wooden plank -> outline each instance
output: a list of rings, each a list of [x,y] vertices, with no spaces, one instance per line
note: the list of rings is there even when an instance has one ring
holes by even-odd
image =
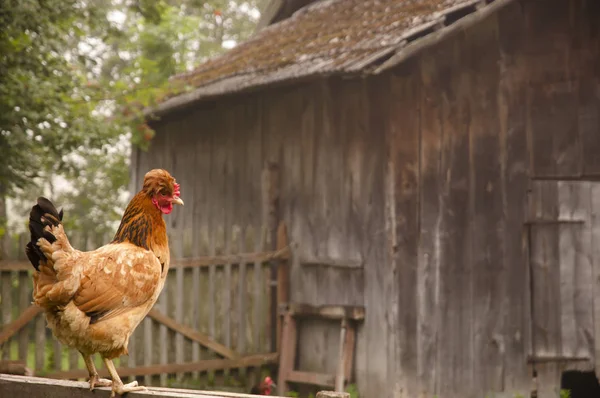
[[[21,314],[29,307],[32,300],[32,293],[30,287],[31,283],[31,278],[27,272],[18,272],[18,278],[19,300],[18,313]],[[27,361],[30,336],[30,329],[27,327],[19,333],[19,351],[18,358],[23,361]],[[26,243],[23,238],[28,238],[23,233],[20,240],[20,246],[25,247]]]
[[[277,251],[277,230],[280,219],[280,213],[279,204],[281,187],[280,176],[280,166],[278,162],[278,153],[272,153],[265,163],[263,174],[263,204],[264,208],[263,211],[266,216],[266,221],[268,244],[272,250]],[[271,351],[277,351],[277,336],[278,314],[277,304],[278,290],[277,282],[278,262],[274,260],[270,260],[270,267],[269,326],[268,329]]]
[[[348,322],[345,318],[341,320],[340,330],[339,353],[339,358],[337,366],[337,371],[335,377],[335,391],[343,392],[346,380],[345,379],[346,372],[345,371],[345,366],[346,358],[347,354],[345,350],[346,344],[346,336],[348,328]]]
[[[516,3],[497,11],[499,31],[498,38],[501,53],[498,104],[501,144],[504,161],[502,173],[501,194],[505,215],[504,241],[505,283],[505,304],[508,309],[504,323],[504,367],[505,371],[504,380],[505,391],[509,391],[526,396],[531,393],[531,370],[528,366],[525,359],[530,352],[531,345],[530,323],[531,295],[529,274],[528,236],[527,229],[523,227],[524,215],[523,207],[529,185],[530,147],[528,143],[527,118],[527,102],[528,73],[526,53],[523,49],[527,42],[521,38],[528,36],[523,8]]]
[[[507,167],[503,152],[503,144],[497,102],[499,85],[501,57],[498,40],[498,19],[494,14],[487,22],[472,27],[465,43],[470,47],[468,69],[470,74],[469,85],[474,88],[470,100],[470,121],[469,126],[471,182],[470,187],[473,203],[468,216],[471,230],[472,294],[470,305],[472,309],[472,338],[463,335],[462,346],[473,341],[471,388],[466,390],[461,386],[469,382],[462,377],[454,386],[455,393],[482,395],[503,391],[504,374],[503,339],[504,321],[507,309],[504,305],[505,291],[504,231],[505,225],[504,214],[503,189],[502,171]],[[442,384],[439,392],[445,391]]]
[[[442,259],[438,242],[440,238],[443,197],[440,186],[442,180],[439,173],[442,136],[441,115],[441,106],[435,99],[439,91],[439,77],[435,76],[436,58],[433,54],[420,59],[419,69],[422,91],[419,97],[421,113],[421,133],[419,173],[420,177],[419,194],[420,234],[418,253],[417,278],[416,288],[417,292],[417,350],[419,357],[416,376],[419,392],[426,395],[436,395],[436,383],[439,377],[436,365],[436,353],[438,348],[439,312],[437,299],[439,290],[438,274]]]
[[[529,78],[528,86],[531,100],[529,104],[530,122],[533,146],[533,176],[551,176],[555,177],[580,176],[582,172],[580,137],[578,133],[578,84],[573,78],[569,64],[573,54],[571,40],[573,29],[570,25],[570,18],[565,18],[570,12],[571,2],[555,1],[552,7],[536,2],[527,3],[524,8],[528,24],[527,43]]]
[[[339,259],[324,257],[316,257],[314,258],[300,258],[298,263],[302,266],[330,267],[334,268],[349,269],[357,269],[362,270],[364,267],[364,260],[343,259]]]
[[[30,305],[27,309],[23,311],[19,317],[15,320],[7,323],[2,322],[5,325],[0,333],[0,344],[4,344],[8,339],[20,330],[26,325],[42,311],[42,309],[35,305]]]
[[[247,267],[245,263],[241,263],[239,267],[237,290],[236,314],[235,327],[237,333],[236,350],[241,355],[245,355],[247,350],[246,345],[247,340],[246,336],[247,332],[247,324],[246,319],[248,304],[251,299],[247,294]],[[237,252],[245,248],[245,229],[241,229],[237,238],[234,242],[234,251]],[[240,378],[244,379],[246,376],[246,369],[244,368],[239,371]]]
[[[165,367],[169,362],[169,332],[166,325],[162,322],[159,321],[159,338],[162,343],[159,347],[159,363]],[[167,281],[165,282],[165,286],[159,297],[157,305],[151,310],[143,322],[151,322],[150,318],[154,312],[152,311],[158,312],[159,308],[165,315],[168,311],[169,305],[169,299],[167,289],[169,280],[167,275]],[[166,386],[168,381],[168,375],[162,372],[159,376],[159,381],[161,386]],[[147,365],[145,361],[143,365]]]
[[[315,317],[333,320],[341,320],[345,318],[357,321],[365,320],[365,308],[356,306],[342,306],[330,305],[314,306],[306,304],[296,303],[291,303],[282,309],[283,314],[284,313],[288,312],[295,316],[302,317]]]
[[[8,272],[0,272],[0,282],[2,289],[2,325],[10,325],[12,320],[12,309],[13,305],[12,294],[13,291],[12,286],[12,272]],[[14,330],[11,334],[3,333],[5,338],[0,339],[4,344],[2,352],[2,359],[6,360],[10,359],[10,342],[9,338],[14,334]]]
[[[161,324],[190,339],[196,341],[204,346],[229,359],[239,358],[239,354],[227,347],[214,341],[209,337],[185,325],[180,324],[171,318],[165,315],[157,309],[153,308],[148,314],[148,316]]]
[[[595,369],[596,377],[600,379],[600,291],[600,183],[593,183],[591,189],[591,197],[592,215],[591,219],[592,231],[592,250],[591,255],[593,267],[593,292],[594,296],[593,300],[594,330],[594,347]]]
[[[143,365],[147,366],[151,365],[153,361],[153,346],[154,348],[153,339],[153,326],[152,321],[149,317],[145,317],[142,323],[143,327]],[[149,385],[153,382],[151,376],[146,375],[143,382],[147,385]],[[167,341],[162,340],[164,345],[168,345]]]
[[[394,304],[393,319],[390,319],[390,339],[395,347],[394,372],[388,371],[388,377],[396,380],[394,389],[403,391],[408,395],[418,394],[416,376],[418,355],[417,350],[417,275],[419,227],[419,194],[420,98],[419,80],[415,78],[416,63],[411,61],[401,67],[386,83],[391,91],[391,99],[389,117],[388,140],[388,180],[387,206],[389,215],[388,230],[388,248],[391,265],[388,278],[392,280],[394,289],[398,291],[398,302]]]
[[[224,286],[221,290],[220,294],[222,299],[222,305],[220,315],[220,321],[222,329],[224,347],[231,349],[232,337],[232,321],[233,313],[232,298],[233,294],[232,273],[232,269],[231,264],[225,264],[224,269]],[[237,226],[234,224],[229,233],[226,233],[225,240],[225,253],[231,253],[235,240],[238,239],[239,230]],[[225,380],[229,379],[230,375],[227,369],[222,376]],[[225,225],[228,225],[227,220]]]
[[[561,355],[560,294],[559,236],[557,227],[544,225],[538,226],[533,225],[530,232],[530,264],[532,275],[532,348],[533,356],[557,356]],[[557,186],[555,182],[549,181],[535,182],[532,188],[531,196],[532,210],[536,216],[547,218],[558,217],[557,196]],[[562,364],[556,362],[552,363],[538,363],[535,368],[537,373],[538,393],[541,397],[552,396],[560,386],[560,376],[562,369]]]
[[[335,377],[332,375],[317,373],[313,372],[297,371],[295,370],[290,372],[287,377],[286,382],[291,383],[297,383],[313,385],[317,386],[330,387],[332,388],[335,387]]]
[[[183,324],[184,298],[185,291],[184,284],[185,268],[177,268],[175,271],[176,275],[175,284],[176,284],[175,299],[174,298],[175,310],[174,319],[179,325]],[[183,258],[183,233],[181,224],[178,224],[179,228],[176,232],[175,239],[173,243],[173,253],[176,258]],[[178,332],[175,336],[175,362],[180,363],[185,362],[184,353],[184,336]],[[184,374],[178,373],[176,379],[178,383],[182,382]]]
[[[22,375],[25,376],[32,376],[33,372],[26,366],[26,362],[22,360],[16,361],[7,360],[5,361],[0,361],[0,374]]]
[[[0,271],[6,272],[11,271],[29,271],[33,269],[31,264],[29,261],[15,260],[2,260],[0,263]]]
[[[45,371],[45,356],[47,347],[46,346],[46,323],[45,314],[41,314],[36,317],[35,322],[35,371],[36,373]]]
[[[346,333],[344,345],[343,349],[345,354],[344,355],[343,368],[344,366],[344,376],[346,381],[350,382],[353,380],[354,354],[355,350],[356,338],[356,325],[349,323]]]
[[[295,365],[297,342],[297,332],[296,321],[292,315],[289,312],[285,314],[284,319],[282,335],[282,343],[281,354],[279,364],[279,368],[277,390],[277,395],[283,395],[288,392],[291,388],[287,380]]]
[[[275,311],[284,303],[288,303],[290,300],[290,265],[288,261],[278,260],[277,277],[277,302]],[[282,221],[278,225],[277,236],[276,251],[282,250],[288,246],[287,230],[284,222]],[[283,322],[282,316],[277,316],[277,326],[276,343],[277,352],[281,351],[282,320]]]
[[[37,396],[41,390],[44,397],[51,398],[67,397],[74,398],[90,398],[94,397],[107,398],[111,396],[111,389],[104,387],[95,389],[90,391],[88,382],[79,382],[23,376],[7,375],[2,374],[0,377],[0,390],[4,392],[7,396],[18,398]],[[255,397],[255,395],[239,394],[227,392],[207,391],[162,388],[154,387],[147,387],[147,391],[141,391],[129,393],[131,397],[144,398],[152,397],[179,398],[248,398]]]

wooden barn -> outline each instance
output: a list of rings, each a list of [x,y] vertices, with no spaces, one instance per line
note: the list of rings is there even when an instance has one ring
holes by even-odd
[[[289,271],[289,303],[364,309],[364,319],[357,319],[354,359],[345,370],[363,397],[412,397],[469,398],[530,396],[534,390],[539,398],[558,397],[560,388],[571,389],[573,398],[600,396],[596,375],[600,370],[600,23],[600,2],[593,0],[353,0],[287,1],[275,1],[263,26],[250,40],[175,80],[185,81],[194,89],[164,101],[152,110],[151,125],[157,133],[147,151],[135,150],[132,155],[132,185],[139,186],[145,172],[153,167],[167,167],[179,181],[186,206],[173,215],[172,234],[187,238],[204,255],[206,237],[226,246],[232,231],[285,222],[292,259]],[[296,336],[284,335],[279,357],[283,387],[300,391],[294,381],[328,384],[330,380],[322,375],[339,371],[340,322],[309,318],[297,322]],[[274,245],[273,232],[266,238]]]

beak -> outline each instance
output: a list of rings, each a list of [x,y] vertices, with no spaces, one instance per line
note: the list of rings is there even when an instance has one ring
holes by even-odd
[[[277,386],[275,382],[272,382],[271,385],[272,388],[277,388]]]
[[[182,199],[178,197],[174,197],[172,201],[173,204],[178,204],[183,206],[184,204],[184,203]]]

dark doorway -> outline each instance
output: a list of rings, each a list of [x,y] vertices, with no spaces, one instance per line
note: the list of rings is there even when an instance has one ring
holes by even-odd
[[[561,389],[570,390],[570,398],[596,398],[600,397],[600,385],[596,377],[594,372],[589,372],[567,371],[562,374],[561,381]]]

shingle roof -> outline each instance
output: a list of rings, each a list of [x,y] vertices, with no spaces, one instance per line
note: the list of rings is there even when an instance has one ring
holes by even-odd
[[[366,73],[394,55],[409,43],[429,34],[486,5],[495,0],[321,0],[299,10],[291,17],[259,31],[255,36],[224,54],[206,62],[190,72],[172,77],[174,85],[185,83],[193,88],[201,88],[199,95],[182,94],[191,100],[243,90],[248,88],[316,75]]]

